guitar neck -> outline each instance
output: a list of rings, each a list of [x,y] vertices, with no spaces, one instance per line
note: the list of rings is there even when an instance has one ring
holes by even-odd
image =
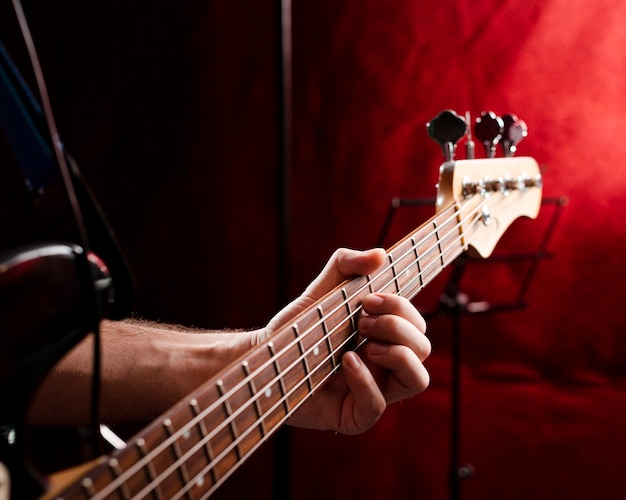
[[[410,299],[416,295],[467,247],[460,218],[478,219],[478,208],[466,209],[453,205],[441,211],[389,250],[386,264],[374,274],[360,277],[344,282],[265,341],[168,411],[130,441],[126,447],[101,460],[99,465],[61,495],[64,499],[81,498],[106,498],[114,494],[123,498],[153,496],[160,498],[207,497],[247,458],[278,429],[307,398],[339,369],[342,353],[358,348],[356,326],[364,296],[373,292],[394,293]]]

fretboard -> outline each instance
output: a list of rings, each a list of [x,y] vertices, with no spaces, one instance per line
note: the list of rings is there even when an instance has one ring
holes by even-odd
[[[414,297],[467,247],[460,217],[477,220],[478,209],[462,210],[456,204],[440,212],[390,249],[384,266],[375,273],[346,281],[217,376],[207,382],[132,439],[124,449],[116,451],[60,496],[65,499],[84,498],[207,498],[247,458],[278,429],[305,400],[340,368],[340,359],[346,350],[358,348],[356,326],[363,298],[370,292],[394,293],[410,299]]]

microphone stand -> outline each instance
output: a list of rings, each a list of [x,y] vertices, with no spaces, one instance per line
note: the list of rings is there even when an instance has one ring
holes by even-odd
[[[278,21],[277,63],[278,69],[277,74],[278,130],[277,154],[278,158],[277,187],[279,195],[278,222],[278,289],[277,300],[281,308],[288,303],[289,267],[289,248],[290,210],[290,186],[292,150],[292,12],[291,0],[278,0],[275,5]],[[283,426],[278,431],[275,437],[273,487],[273,498],[277,500],[287,500],[290,496],[290,431],[288,426]]]

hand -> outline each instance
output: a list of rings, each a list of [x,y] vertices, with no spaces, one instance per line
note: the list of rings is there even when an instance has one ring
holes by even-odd
[[[342,368],[336,377],[326,384],[299,409],[289,420],[290,425],[319,429],[328,429],[347,434],[357,434],[370,428],[380,417],[388,404],[410,397],[424,390],[429,384],[429,375],[422,363],[430,353],[431,345],[425,335],[426,327],[424,319],[407,299],[391,294],[368,294],[363,301],[364,314],[358,321],[358,332],[369,340],[359,353],[347,352],[342,359]],[[269,323],[264,332],[267,336],[319,299],[327,292],[349,277],[370,274],[383,265],[386,257],[384,250],[376,249],[362,252],[340,248],[331,258],[324,269],[299,298],[284,309]]]

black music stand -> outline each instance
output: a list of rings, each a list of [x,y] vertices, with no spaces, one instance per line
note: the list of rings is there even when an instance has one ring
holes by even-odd
[[[451,344],[451,375],[449,484],[450,500],[458,500],[460,491],[460,480],[471,477],[475,471],[471,464],[460,464],[459,456],[460,442],[460,399],[461,389],[460,378],[461,356],[461,320],[464,315],[523,310],[527,306],[526,295],[537,272],[540,262],[553,256],[547,249],[564,207],[568,201],[566,197],[542,199],[542,206],[554,206],[547,225],[536,249],[530,252],[494,256],[484,259],[470,259],[464,254],[458,257],[451,265],[451,272],[441,294],[438,307],[431,311],[423,313],[425,318],[450,317],[452,321]],[[461,290],[460,282],[469,264],[484,265],[509,262],[531,262],[522,278],[514,299],[503,303],[471,302]],[[397,210],[402,207],[421,206],[435,206],[435,198],[393,198],[378,240],[378,245],[382,246]]]

